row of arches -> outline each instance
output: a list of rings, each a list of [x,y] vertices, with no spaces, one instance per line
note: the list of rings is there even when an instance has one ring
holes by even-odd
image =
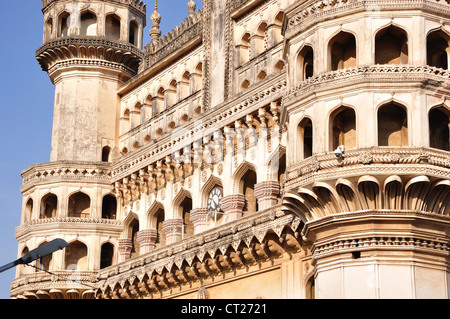
[[[170,108],[176,104],[181,102],[202,89],[202,78],[203,67],[202,62],[199,62],[192,72],[186,70],[179,79],[174,78],[165,86],[161,85],[155,93],[147,95],[144,101],[138,101],[131,107],[126,107],[121,116],[122,130],[123,134],[156,116],[165,110]],[[183,114],[180,118],[180,122],[183,123],[187,121],[192,115],[188,114]],[[168,128],[174,128],[177,123],[168,123]],[[199,113],[202,111],[196,109],[193,113]]]
[[[125,260],[189,237],[207,229],[217,227],[231,220],[227,220],[226,213],[222,200],[224,196],[224,186],[221,179],[214,177],[207,182],[199,194],[195,194],[183,188],[172,201],[171,208],[165,206],[165,202],[155,200],[143,216],[131,211],[124,221],[124,231],[121,237],[127,241],[130,249],[122,259]],[[257,198],[257,191],[258,176],[256,168],[249,164],[236,177],[235,181],[237,193],[242,199],[242,206],[237,208],[240,212],[240,217],[248,216],[259,211],[261,198]],[[284,178],[286,166],[285,155],[281,155],[276,178],[281,182]],[[201,202],[201,208],[195,210],[193,202]],[[199,223],[199,210],[206,214]],[[140,239],[140,236],[147,237],[147,241]],[[202,196],[201,200],[195,196]],[[192,219],[194,213],[196,218]]]
[[[64,248],[63,252],[64,256],[62,269],[66,270],[75,271],[73,270],[82,271],[89,270],[88,259],[89,250],[86,244],[79,240],[71,241],[68,247]],[[99,259],[98,266],[102,269],[110,266],[113,264],[116,257],[116,247],[110,242],[106,242],[101,245],[99,256],[93,257]],[[54,258],[52,253],[36,261],[36,268],[40,271],[51,271],[54,267]],[[29,251],[29,247],[23,247],[21,254],[22,257],[26,255]],[[30,271],[24,266],[20,269],[21,274],[25,274]],[[38,247],[39,247],[47,243],[46,242],[42,242]],[[95,249],[91,250],[95,252]]]
[[[267,70],[267,69],[262,70],[257,74],[255,79],[251,79],[245,78],[240,85],[239,91],[243,91],[249,88],[251,86],[250,85],[258,83],[264,80],[269,75],[278,73],[284,70],[285,66],[285,62],[283,60],[279,60],[274,64],[272,69],[271,70]]]
[[[74,35],[85,36],[97,36],[101,35],[99,29],[99,19],[95,13],[90,10],[85,10],[78,15],[72,14],[66,11],[62,12],[57,18],[49,17],[45,24],[44,38],[47,41],[54,37],[64,37]],[[123,26],[123,22],[120,16],[114,13],[106,15],[103,22],[104,26],[104,36],[112,40],[120,40],[127,41],[135,46],[139,46],[140,31],[141,27],[136,20],[131,20],[127,28],[128,32],[127,34],[123,34],[122,28]]]
[[[395,146],[400,147],[409,145],[408,138],[408,115],[406,107],[398,103],[390,102],[379,107],[377,113],[377,140],[378,146]],[[357,116],[354,108],[343,105],[332,112],[329,117],[329,150],[332,151],[342,145],[347,149],[357,148]],[[429,133],[429,147],[450,151],[450,110],[443,106],[438,106],[431,109],[428,115]],[[301,142],[301,150],[304,159],[313,155],[313,122],[311,118],[305,117],[299,122],[297,134]]]
[[[284,13],[280,12],[275,16],[273,21],[261,21],[255,30],[246,30],[244,34],[240,38],[239,42],[236,46],[238,65],[244,64],[248,62],[252,59],[260,55],[283,40],[281,29]]]
[[[421,211],[446,216],[450,215],[450,181],[443,179],[432,179],[426,176],[405,176],[391,175],[385,178],[380,178],[370,175],[360,176],[357,180],[339,178],[332,183],[316,182],[311,189],[300,188],[295,192],[288,192],[283,199],[283,209],[297,214],[305,223],[316,219],[335,214],[368,210],[400,210]]]
[[[91,217],[91,209],[92,201],[89,195],[82,192],[76,192],[68,197],[67,206],[67,217],[83,218],[87,218]],[[39,219],[54,218],[58,216],[58,208],[59,206],[57,194],[49,193],[41,198],[40,203]],[[102,219],[116,219],[117,215],[117,202],[116,197],[110,194],[106,194],[102,200]],[[34,202],[32,198],[26,200],[24,220],[26,222],[31,220],[34,207]]]
[[[410,63],[408,41],[408,34],[404,29],[391,24],[377,32],[374,37],[374,45],[373,64],[406,64]],[[327,61],[328,71],[334,71],[358,66],[357,51],[357,41],[355,35],[349,31],[341,31],[327,41]],[[436,30],[429,33],[426,39],[427,65],[444,69],[448,69],[449,49],[450,36],[445,32],[441,30]],[[303,81],[313,76],[315,71],[314,64],[314,50],[313,46],[309,44],[305,44],[298,53],[297,60],[297,80]]]

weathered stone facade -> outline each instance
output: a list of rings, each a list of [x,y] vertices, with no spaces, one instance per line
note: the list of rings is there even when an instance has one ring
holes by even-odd
[[[203,9],[196,10],[194,1],[187,2],[187,19],[161,39],[159,28],[161,17],[155,8],[150,17],[152,41],[144,47],[142,37],[146,21],[146,5],[140,1],[96,0],[43,0],[44,44],[37,51],[37,60],[56,86],[51,162],[32,166],[23,172],[23,207],[21,224],[16,230],[20,256],[54,238],[64,238],[70,246],[38,262],[41,271],[21,265],[11,288],[12,298],[393,298],[449,298],[450,165],[449,42],[450,4],[434,0],[372,1],[203,0]]]

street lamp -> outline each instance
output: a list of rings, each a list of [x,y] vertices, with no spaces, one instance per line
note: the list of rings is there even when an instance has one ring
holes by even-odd
[[[33,250],[28,252],[26,255],[15,261],[0,267],[0,273],[5,271],[18,265],[24,264],[28,264],[38,259],[42,258],[68,246],[68,244],[65,240],[61,239],[56,239],[44,244],[37,248]]]

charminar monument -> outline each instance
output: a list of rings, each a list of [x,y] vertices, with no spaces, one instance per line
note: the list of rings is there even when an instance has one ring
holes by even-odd
[[[54,111],[50,161],[23,169],[21,224],[15,229],[19,257],[56,238],[64,239],[70,246],[32,263],[34,267],[18,266],[11,287],[11,298],[42,299],[208,299],[413,298],[448,298],[450,293],[450,157],[449,133],[450,117],[450,2],[442,0],[204,0],[200,10],[193,0],[186,1],[186,19],[168,34],[161,35],[158,3],[148,5],[138,0],[42,0],[43,44],[36,50],[36,60],[54,83]],[[152,35],[150,43],[144,43],[144,29]]]

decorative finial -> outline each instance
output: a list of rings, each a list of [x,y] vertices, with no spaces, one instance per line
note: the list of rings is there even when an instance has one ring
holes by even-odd
[[[152,39],[152,42],[157,42],[161,35],[161,31],[159,28],[161,20],[161,16],[158,12],[158,4],[157,0],[155,0],[155,10],[151,16],[152,28],[149,32],[150,35]]]
[[[189,14],[189,17],[193,16],[195,13],[196,7],[196,3],[192,0],[190,0],[187,5],[188,10]]]

